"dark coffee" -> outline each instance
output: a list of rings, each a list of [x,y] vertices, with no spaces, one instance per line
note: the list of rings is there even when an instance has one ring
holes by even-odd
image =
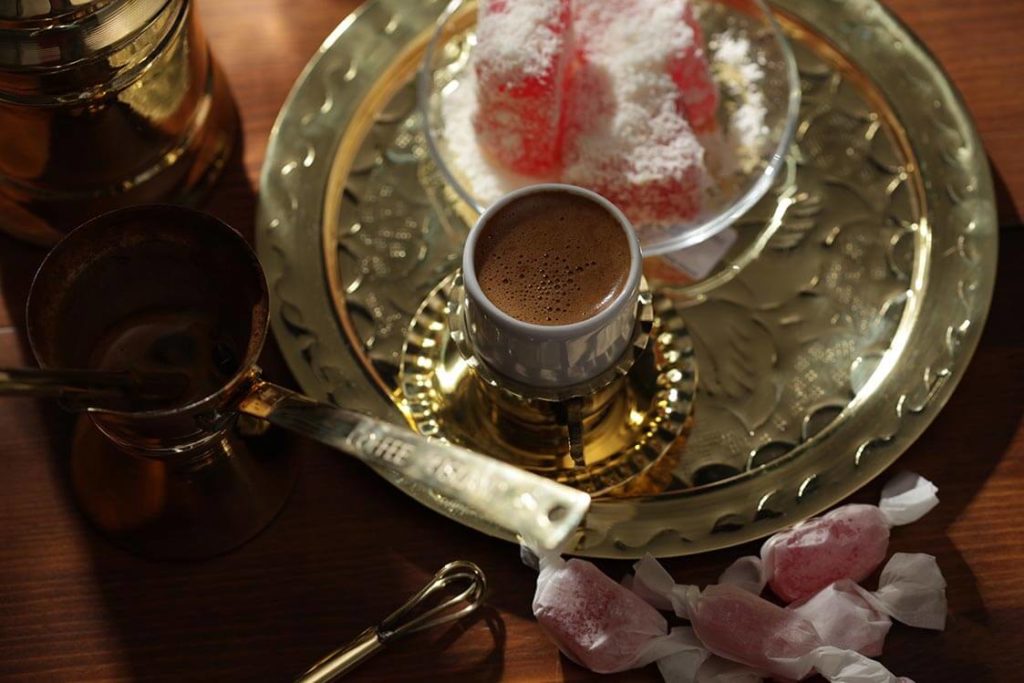
[[[624,289],[629,276],[631,261],[630,244],[618,221],[606,208],[586,197],[563,191],[552,190],[527,195],[512,201],[493,215],[478,237],[474,258],[477,279],[485,296],[505,313],[524,322],[545,325],[567,325],[591,318],[609,305]]]
[[[239,360],[230,340],[212,317],[204,312],[173,310],[138,314],[123,321],[107,332],[99,342],[91,357],[90,367],[101,370],[141,373],[168,373],[181,378],[188,383],[179,393],[167,398],[126,397],[122,403],[110,402],[104,407],[134,411],[177,407],[208,396],[224,386],[239,368]]]

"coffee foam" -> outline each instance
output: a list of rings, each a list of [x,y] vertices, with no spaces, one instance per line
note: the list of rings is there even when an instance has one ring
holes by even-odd
[[[485,296],[500,309],[518,320],[540,325],[565,325],[585,320],[599,313],[621,293],[629,276],[631,256],[629,243],[618,222],[604,207],[585,197],[560,190],[527,195],[510,203],[494,214],[478,238],[474,262],[478,280]]]

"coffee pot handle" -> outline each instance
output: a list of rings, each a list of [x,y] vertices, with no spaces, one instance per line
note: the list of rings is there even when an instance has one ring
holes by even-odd
[[[257,380],[238,406],[241,413],[260,418],[355,456],[375,468],[386,469],[447,499],[450,503],[463,508],[496,527],[515,533],[527,543],[546,549],[559,548],[578,527],[590,505],[589,495],[501,461],[437,439],[428,438],[412,431],[366,415],[319,402],[268,382]]]

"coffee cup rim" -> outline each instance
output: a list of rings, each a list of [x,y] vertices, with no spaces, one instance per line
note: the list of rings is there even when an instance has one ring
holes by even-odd
[[[596,192],[579,186],[561,183],[539,183],[514,190],[497,200],[481,214],[467,236],[463,251],[462,264],[463,282],[477,304],[484,308],[488,316],[507,326],[515,328],[525,333],[545,337],[583,334],[602,327],[617,315],[623,300],[637,297],[641,278],[643,257],[638,238],[631,223],[621,210],[609,200]],[[586,198],[604,208],[615,220],[626,237],[630,252],[630,267],[625,286],[598,314],[584,320],[566,324],[546,325],[527,322],[514,317],[502,310],[485,295],[476,275],[474,253],[479,236],[493,215],[512,202],[526,196],[545,192],[564,192]]]

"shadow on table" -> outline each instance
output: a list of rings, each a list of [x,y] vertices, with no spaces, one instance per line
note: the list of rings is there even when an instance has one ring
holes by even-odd
[[[1019,302],[1024,300],[1024,280],[1017,267],[1024,255],[1024,232],[1003,229],[998,268],[1000,274],[986,325],[976,353],[953,396],[930,427],[890,471],[906,469],[920,473],[937,483],[941,504],[916,524],[893,530],[890,552],[922,552],[936,555],[949,584],[950,617],[946,632],[940,633],[894,625],[882,660],[895,672],[935,679],[992,681],[1012,679],[1010,668],[986,655],[1000,651],[1000,637],[1015,633],[1024,619],[1024,611],[994,609],[985,603],[973,571],[953,539],[966,537],[951,530],[967,512],[1003,460],[1020,427],[1024,405],[1021,380],[1024,374],[1024,326],[1020,322]],[[663,561],[677,582],[704,585],[715,581],[723,569],[736,557],[758,553],[760,541],[717,552]],[[530,618],[529,606],[536,574],[516,566],[513,547],[504,554],[508,564],[498,570],[505,588],[492,601],[515,616]],[[850,502],[877,504],[887,473],[851,497]],[[597,561],[598,565],[616,581],[630,570],[630,561]],[[972,525],[983,527],[984,514],[972,513]],[[1002,539],[983,551],[998,556]],[[877,584],[878,573],[864,584],[871,589]],[[566,663],[564,675],[574,674],[577,668]],[[972,543],[972,557],[978,556],[978,547]]]
[[[492,642],[491,646],[482,648],[480,657],[467,657],[469,664],[447,669],[444,674],[448,680],[469,680],[489,683],[501,680],[504,669],[504,662],[506,635],[504,622],[498,610],[489,606],[484,606],[471,616],[458,622],[433,641],[422,660],[423,672],[435,671],[441,668],[436,661],[457,641],[463,637],[469,629],[479,629],[481,624],[485,626]],[[395,647],[403,647],[400,643]]]
[[[1015,200],[1009,188],[996,165],[989,160],[989,166],[991,170],[998,212],[998,221],[1000,226],[1019,226],[1021,223],[1021,218],[1017,210]]]
[[[415,636],[394,645],[395,658],[384,654],[364,666],[366,678],[499,680],[504,670],[507,628],[499,611],[528,620],[536,573],[520,564],[516,546],[480,535],[426,510],[354,461],[294,438],[289,443],[304,461],[296,493],[270,529],[237,551],[210,560],[186,563],[150,562],[117,549],[83,523],[83,536],[92,558],[94,577],[118,651],[103,654],[103,660],[121,659],[133,678],[176,680],[288,680],[395,609],[447,561],[464,558],[479,563],[491,579],[490,607],[446,632]],[[1024,616],[985,608],[971,569],[947,534],[989,480],[1018,428],[1024,403],[1019,379],[1024,373],[1024,336],[1017,306],[1024,297],[1024,277],[1001,277],[979,351],[950,403],[897,467],[918,471],[938,483],[942,504],[921,522],[893,534],[892,551],[935,553],[950,582],[951,622],[946,635],[895,626],[883,659],[895,672],[944,672],[950,680],[1001,680],[1010,672],[994,672],[979,660],[979,645],[1013,629]],[[0,250],[3,304],[14,324],[21,324],[24,295],[42,251],[16,244]],[[250,236],[255,198],[238,154],[228,167],[212,211]],[[734,558],[757,551],[756,544],[665,563],[678,582],[707,584]],[[43,406],[47,423],[55,425],[49,446],[55,463],[65,463],[71,420],[51,406]],[[1004,232],[999,269],[1008,275],[1024,255],[1024,234]],[[536,657],[557,656],[534,627],[522,627],[515,636],[521,644],[546,644]],[[266,361],[272,380],[284,367],[271,343]],[[598,563],[616,580],[629,570],[629,562]],[[855,495],[854,500],[876,503],[880,481]],[[940,463],[933,456],[939,449],[945,456]]]
[[[431,513],[392,488],[358,462],[301,439],[284,436],[280,448],[294,452],[303,461],[297,488],[281,515],[259,536],[224,556],[196,562],[157,562],[137,557],[114,546],[79,516],[73,521],[78,538],[74,549],[54,549],[70,558],[66,571],[80,580],[82,598],[97,597],[102,609],[89,615],[77,654],[70,654],[66,664],[80,671],[150,680],[290,680],[328,652],[334,650],[386,616],[412,595],[446,562],[465,556],[462,537],[480,538]],[[393,678],[418,679],[437,675],[499,681],[504,667],[505,625],[496,609],[486,608],[472,618],[447,630],[416,635],[397,643],[368,666]],[[17,331],[23,357],[31,359],[24,333],[24,304],[31,280],[46,251],[0,237],[0,273],[3,310]],[[252,239],[256,197],[242,162],[243,145],[239,145],[206,209]],[[40,423],[45,425],[56,495],[64,501],[74,500],[66,467],[74,416],[62,413],[54,404],[39,402]],[[290,384],[280,355],[271,340],[260,362],[270,379]],[[404,560],[406,550],[422,560],[425,570]],[[398,526],[396,520],[409,518],[411,524]],[[82,551],[90,563],[83,567]]]
[[[920,472],[939,487],[940,504],[922,520],[908,527],[893,529],[890,551],[921,552],[936,555],[949,585],[950,618],[945,633],[935,633],[894,625],[883,660],[897,673],[942,672],[943,680],[995,681],[1012,679],[1010,669],[1001,667],[995,654],[1005,648],[1000,639],[1017,631],[1024,618],[1023,610],[1001,610],[985,604],[972,569],[954,542],[951,530],[963,518],[1002,460],[1020,427],[1024,405],[1021,379],[1024,375],[1024,327],[1020,323],[1019,302],[1024,299],[1024,281],[1016,267],[1024,255],[1024,235],[1015,230],[1002,230],[998,278],[990,313],[979,347],[960,384],[943,411],[895,467]],[[997,519],[998,514],[976,510],[970,528],[983,537],[986,531],[978,519]],[[998,558],[1004,538],[983,549],[987,556]],[[877,483],[857,497],[869,502],[876,497],[881,485]],[[967,536],[974,558],[980,547]],[[963,531],[954,536],[965,539]]]

